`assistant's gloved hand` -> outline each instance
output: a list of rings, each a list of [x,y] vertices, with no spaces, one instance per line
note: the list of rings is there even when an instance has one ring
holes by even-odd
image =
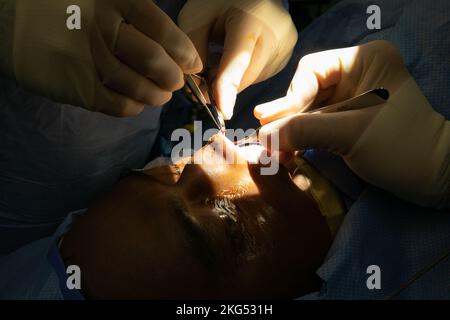
[[[224,49],[213,86],[217,103],[227,120],[232,117],[237,94],[251,85],[264,80],[278,73],[288,62],[297,41],[297,31],[288,12],[283,5],[281,0],[188,0],[179,15],[178,20],[179,26],[191,38],[205,64],[208,56],[208,43],[224,44]]]
[[[389,191],[401,198],[420,205],[436,207],[450,207],[450,192],[449,188],[450,174],[450,123],[441,115],[434,111],[416,83],[403,64],[400,54],[396,48],[384,41],[375,41],[356,47],[326,51],[306,56],[301,60],[286,97],[255,107],[255,114],[265,126],[260,131],[261,142],[270,141],[279,135],[280,150],[288,152],[310,148],[324,149],[341,155],[352,170],[367,182]],[[297,113],[315,105],[326,105],[345,100],[377,87],[385,87],[390,91],[391,97],[387,103],[369,108],[338,113],[320,114],[305,114]]]
[[[0,48],[0,68],[3,73],[17,80],[19,84],[37,93],[58,101],[117,116],[129,116],[139,114],[143,109],[145,104],[159,106],[170,100],[172,92],[182,87],[184,83],[183,73],[197,73],[203,68],[201,60],[191,41],[176,25],[173,21],[150,0],[6,0],[0,0],[0,34],[2,38]],[[71,4],[81,7],[81,30],[69,30],[66,25],[67,9]]]

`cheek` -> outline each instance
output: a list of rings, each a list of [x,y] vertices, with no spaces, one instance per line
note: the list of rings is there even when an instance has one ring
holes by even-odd
[[[247,242],[249,245],[254,247],[253,249],[255,252],[260,251],[264,252],[266,250],[272,247],[274,239],[273,234],[274,227],[276,230],[276,225],[280,215],[273,207],[269,205],[258,196],[252,196],[241,200],[238,202],[238,206],[244,214],[242,218],[246,228],[245,233],[249,238]]]
[[[180,228],[175,224],[165,225],[161,223],[160,228],[165,230],[165,235],[158,237],[152,237],[151,241],[156,242],[159,247],[152,250],[146,250],[147,255],[139,257],[144,261],[140,274],[144,275],[139,279],[149,279],[149,282],[145,284],[146,289],[154,295],[150,298],[157,299],[166,298],[170,299],[197,298],[207,298],[207,294],[211,294],[210,288],[214,280],[209,270],[200,263],[196,257],[192,254],[192,250],[184,238],[185,231]]]

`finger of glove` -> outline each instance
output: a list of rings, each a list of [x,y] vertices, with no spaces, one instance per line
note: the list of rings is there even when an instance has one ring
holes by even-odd
[[[268,142],[272,144],[275,138],[279,145],[279,149],[285,152],[289,152],[314,148],[321,149],[343,155],[347,154],[378,112],[381,106],[336,113],[320,114],[298,114],[277,120],[261,128],[259,135],[260,141],[264,144]],[[266,146],[270,148],[271,144]]]
[[[254,112],[256,117],[263,123],[267,123],[284,116],[298,112],[302,112],[308,108],[315,102],[319,100],[323,101],[332,96],[336,87],[338,87],[342,79],[342,64],[349,65],[351,60],[356,58],[358,47],[353,47],[349,48],[339,49],[314,53],[303,57],[300,61],[285,98],[274,101],[257,106]],[[351,91],[351,88],[347,88],[347,91]]]
[[[115,54],[125,64],[129,66],[143,76],[150,79],[162,89],[168,91],[172,92],[182,88],[184,84],[182,69],[177,64],[158,43],[146,36],[131,25],[123,23],[120,29]]]
[[[242,80],[252,61],[253,54],[258,39],[260,35],[260,29],[247,20],[241,20],[239,15],[231,15],[226,21],[225,32],[224,50],[214,86],[216,98],[219,107],[222,111],[228,120],[232,117],[237,94],[238,94]]]
[[[111,116],[118,117],[127,117],[136,116],[140,114],[144,109],[145,105],[138,101],[131,99],[116,92],[105,87],[99,82],[96,92],[94,110]]]
[[[163,90],[150,80],[142,76],[127,66],[123,64],[112,54],[101,36],[101,34],[98,30],[93,34],[92,53],[94,62],[101,83],[107,87],[128,98],[153,106],[159,106],[171,99],[171,92]]]
[[[161,45],[164,49],[181,68],[185,74],[199,73],[203,68],[202,62],[192,42],[186,34],[151,0],[144,0],[142,1],[136,1],[130,10],[126,17],[127,22],[131,24],[138,30]]]

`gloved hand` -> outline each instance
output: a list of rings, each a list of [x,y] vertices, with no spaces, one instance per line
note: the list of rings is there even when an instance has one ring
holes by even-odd
[[[150,0],[41,0],[37,1],[23,0],[0,0],[0,15],[3,19],[0,23],[0,32],[4,37],[0,46],[0,66],[3,73],[17,80],[19,84],[35,92],[62,103],[66,103],[117,116],[129,116],[138,114],[143,110],[144,105],[159,106],[170,100],[172,92],[182,87],[184,83],[183,73],[197,73],[203,68],[201,60],[190,39],[177,27],[173,21]],[[81,9],[81,30],[69,30],[66,26],[66,21],[69,16],[66,12],[69,5],[78,5]]]
[[[288,62],[297,41],[297,32],[290,16],[280,0],[188,0],[179,15],[178,20],[179,26],[191,39],[195,45],[205,65],[208,57],[208,43],[224,44],[223,52],[213,85],[215,99],[225,118],[229,120],[232,116],[237,94],[251,85],[264,80],[278,73]]]
[[[259,131],[262,143],[279,137],[280,150],[287,152],[312,148],[324,149],[341,155],[352,170],[367,182],[391,192],[399,197],[416,204],[441,208],[450,206],[450,192],[449,188],[450,174],[450,123],[441,115],[434,111],[416,83],[403,64],[400,54],[396,48],[386,41],[375,41],[361,46],[315,53],[304,57],[300,62],[286,97],[255,107],[255,114],[265,126]],[[304,114],[298,113],[314,105],[327,105],[353,97],[368,90],[382,86],[390,90],[391,96],[387,103],[369,108],[338,113],[320,114]]]

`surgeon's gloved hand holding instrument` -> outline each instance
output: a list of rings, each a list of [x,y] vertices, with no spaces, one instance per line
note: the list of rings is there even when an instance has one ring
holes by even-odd
[[[366,108],[378,105],[384,103],[388,101],[390,95],[388,90],[384,88],[376,88],[363,93],[355,97],[330,105],[321,107],[317,107],[310,110],[301,112],[301,114],[319,114],[341,112],[353,110],[357,110]],[[259,127],[255,132],[244,139],[239,141],[239,145],[252,144],[261,144],[259,132],[264,127]]]
[[[320,52],[306,56],[301,60],[286,97],[255,107],[255,114],[263,125],[259,133],[261,142],[270,141],[269,137],[279,136],[280,151],[288,152],[313,148],[327,150],[340,155],[354,172],[369,183],[384,189],[405,200],[424,206],[439,208],[450,208],[450,122],[433,109],[404,65],[400,54],[396,48],[386,41],[374,41],[361,46]],[[332,104],[356,96],[375,87],[384,87],[390,91],[389,101],[373,107],[341,112],[323,113],[304,113],[317,105]]]
[[[183,75],[200,72],[203,67],[201,60],[191,40],[152,0],[0,0],[0,69],[2,74],[14,79],[22,86],[36,93],[57,101],[116,116],[132,116],[140,113],[145,105],[159,106],[171,99],[172,92],[183,87],[184,83]]]
[[[213,43],[223,45],[223,51],[213,85],[218,108],[224,113],[225,120],[229,120],[232,116],[237,94],[253,84],[267,79],[282,70],[289,60],[297,40],[297,31],[289,13],[281,0],[187,0],[178,17],[178,23],[180,27],[191,39],[195,45],[202,59],[204,65],[208,65],[209,44]]]
[[[201,77],[196,75],[185,75],[186,84],[185,87],[189,93],[193,95],[198,103],[200,103],[212,120],[215,125],[221,132],[225,133],[226,130],[224,118],[222,113],[217,107],[214,100],[210,85]],[[194,79],[194,77],[200,81],[204,82],[204,83],[208,88],[209,94],[209,98],[211,102],[209,105],[204,95],[199,86]]]

